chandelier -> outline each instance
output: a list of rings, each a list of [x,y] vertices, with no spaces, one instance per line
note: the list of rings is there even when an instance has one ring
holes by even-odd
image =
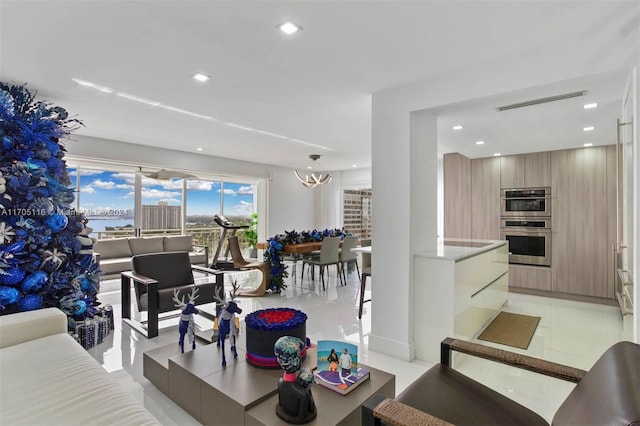
[[[309,162],[304,170],[295,170],[296,176],[305,187],[312,188],[318,185],[322,185],[328,183],[332,180],[332,176],[328,173],[324,171],[317,161],[321,156],[317,154],[313,154],[308,157],[313,161]]]

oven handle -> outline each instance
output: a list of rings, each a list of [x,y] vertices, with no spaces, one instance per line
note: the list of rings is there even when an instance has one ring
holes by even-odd
[[[527,200],[546,199],[551,199],[551,196],[544,196],[524,197],[514,197],[500,196],[505,200]]]

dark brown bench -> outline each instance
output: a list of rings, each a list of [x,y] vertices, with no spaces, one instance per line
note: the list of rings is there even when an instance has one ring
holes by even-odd
[[[552,425],[640,425],[640,345],[628,341],[616,343],[603,354],[588,372],[559,364],[479,344],[448,338],[441,343],[441,362],[427,371],[394,399],[374,396],[363,405],[362,420],[363,425],[514,425],[548,425],[545,419],[534,412],[453,369],[451,365],[451,352],[456,351],[472,355],[568,381],[575,382],[576,386],[556,412],[552,421]]]

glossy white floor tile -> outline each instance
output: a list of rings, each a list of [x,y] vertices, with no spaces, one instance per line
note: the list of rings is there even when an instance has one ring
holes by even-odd
[[[286,306],[302,310],[308,315],[307,334],[313,342],[323,339],[344,340],[358,345],[362,363],[396,374],[396,393],[400,392],[432,365],[422,361],[405,362],[368,350],[368,339],[371,329],[371,306],[366,302],[362,320],[357,320],[359,282],[355,272],[349,273],[347,286],[339,286],[335,275],[329,277],[326,290],[322,290],[322,284],[312,282],[306,274],[301,286],[299,267],[296,283],[289,277],[287,291],[258,298],[239,298],[244,315],[258,309]],[[500,345],[496,346],[585,369],[589,368],[608,346],[618,341],[631,338],[630,325],[624,323],[616,307],[598,305],[510,293],[509,304],[505,311],[540,316],[541,320],[529,349],[525,351]],[[176,318],[160,322],[160,335],[153,339],[147,339],[121,324],[119,281],[111,281],[104,284],[100,299],[104,304],[113,304],[117,328],[104,343],[89,351],[109,373],[165,425],[192,425],[198,423],[142,376],[142,355],[144,351],[177,342],[178,336]],[[574,385],[486,361],[460,355],[455,358],[455,368],[537,412],[549,420]],[[199,316],[196,321],[204,331],[213,325],[206,318]],[[245,348],[242,326],[238,347]],[[369,299],[372,282],[370,278],[365,295]]]

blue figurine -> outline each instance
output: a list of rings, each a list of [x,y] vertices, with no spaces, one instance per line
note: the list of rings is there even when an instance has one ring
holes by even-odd
[[[183,310],[182,311],[179,324],[179,332],[180,336],[179,341],[179,345],[183,354],[184,352],[184,345],[185,335],[189,335],[189,340],[192,346],[192,350],[195,350],[195,332],[197,327],[194,320],[194,314],[198,314],[199,312],[195,306],[195,302],[198,297],[197,293],[199,288],[194,287],[189,296],[188,302],[184,302],[184,295],[179,299],[178,297],[179,291],[178,289],[174,290],[174,294],[173,299],[176,303],[176,307]]]
[[[231,299],[228,303],[223,298],[219,296],[219,290],[213,298],[224,305],[218,315],[218,331],[217,346],[222,348],[222,366],[226,366],[225,341],[228,334],[230,336],[231,344],[231,352],[233,353],[234,359],[237,359],[236,338],[239,333],[238,327],[236,325],[235,314],[241,314],[243,309],[239,308],[235,300],[238,294],[239,287],[236,280],[232,284],[233,290],[229,292]]]

